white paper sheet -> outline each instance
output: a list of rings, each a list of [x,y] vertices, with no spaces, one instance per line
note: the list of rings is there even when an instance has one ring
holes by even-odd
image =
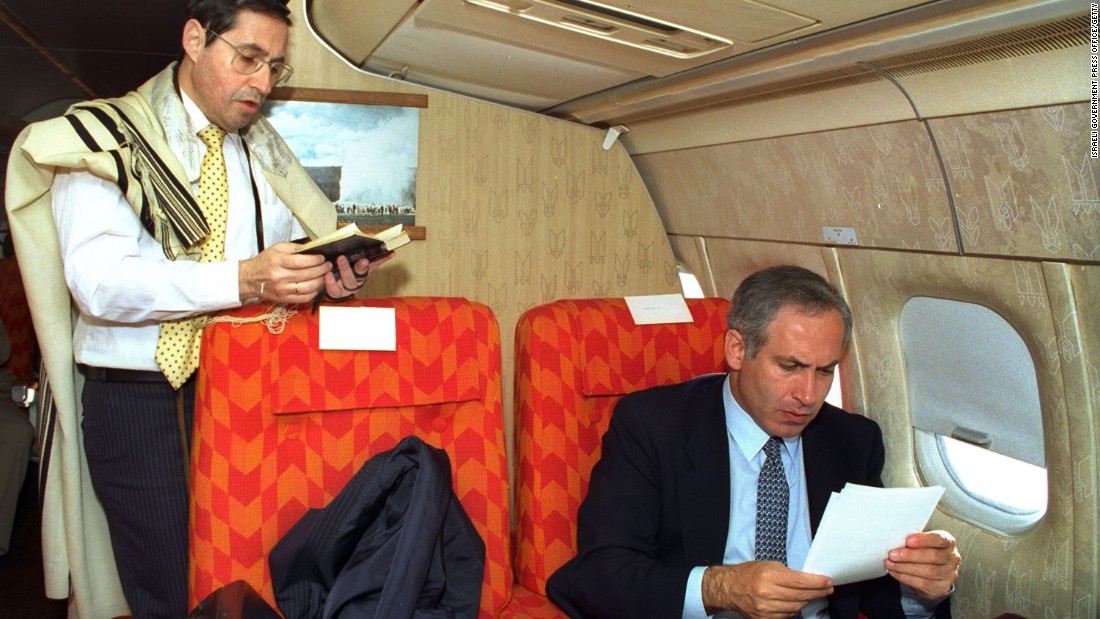
[[[883,563],[891,549],[902,547],[908,534],[923,531],[944,491],[942,487],[937,486],[922,488],[875,488],[847,483],[840,493],[833,493],[822,517],[802,571],[830,577],[835,585],[861,581],[881,576],[887,573]]]
[[[392,351],[396,350],[396,328],[394,308],[321,306],[319,316],[319,349],[324,350],[363,350]]]

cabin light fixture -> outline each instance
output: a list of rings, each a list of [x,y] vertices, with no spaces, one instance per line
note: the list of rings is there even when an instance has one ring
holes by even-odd
[[[718,51],[733,45],[730,40],[635,12],[589,0],[463,0],[467,4],[489,9],[631,47],[676,58],[689,59]]]

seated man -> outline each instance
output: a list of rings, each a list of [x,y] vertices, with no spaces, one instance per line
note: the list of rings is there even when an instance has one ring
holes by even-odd
[[[25,480],[31,449],[35,434],[34,429],[28,417],[28,411],[18,408],[10,396],[14,376],[8,368],[0,367],[0,555],[4,555],[9,551],[13,525],[20,492]],[[10,340],[3,322],[0,320],[0,366],[7,362],[11,351]]]
[[[548,584],[549,597],[573,617],[687,618],[708,616],[762,618],[789,617],[855,619],[861,610],[870,618],[950,616],[948,602],[961,560],[952,535],[940,531],[912,534],[883,561],[889,575],[870,581],[834,586],[828,577],[800,572],[830,494],[848,483],[879,486],[885,457],[881,431],[875,422],[823,403],[852,331],[851,313],[841,294],[819,275],[796,266],[769,268],[748,277],[735,292],[724,344],[729,373],[703,376],[678,385],[658,387],[626,396],[617,405],[578,517],[578,555],[553,574]]]

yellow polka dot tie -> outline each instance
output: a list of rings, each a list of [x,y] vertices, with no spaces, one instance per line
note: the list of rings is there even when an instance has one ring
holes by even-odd
[[[228,183],[222,145],[226,132],[217,126],[211,125],[198,132],[198,136],[208,147],[201,164],[197,201],[210,228],[208,237],[199,243],[200,262],[219,261],[224,260],[226,228],[228,209]],[[175,389],[179,389],[194,372],[198,365],[201,339],[201,324],[205,318],[201,316],[162,323],[155,355],[157,364]]]

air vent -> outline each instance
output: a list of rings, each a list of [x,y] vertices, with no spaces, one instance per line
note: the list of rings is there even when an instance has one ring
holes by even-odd
[[[983,37],[968,41],[882,59],[873,63],[896,76],[913,75],[1047,52],[1058,49],[1090,45],[1090,19],[1087,14],[1062,20]]]
[[[503,12],[518,17],[573,31],[589,36],[676,58],[691,59],[729,47],[733,43],[724,38],[588,0],[464,0],[468,4]]]

